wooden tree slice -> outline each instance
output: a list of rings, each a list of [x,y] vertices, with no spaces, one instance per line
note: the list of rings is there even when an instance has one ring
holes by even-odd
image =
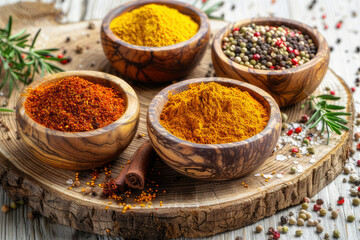
[[[189,178],[179,174],[170,168],[160,160],[156,161],[150,175],[152,183],[143,190],[156,194],[156,198],[152,200],[152,204],[146,203],[144,207],[134,201],[134,197],[142,192],[133,190],[130,196],[123,195],[123,202],[134,206],[126,212],[113,200],[105,199],[99,196],[85,195],[82,190],[92,178],[89,171],[80,172],[79,177],[82,186],[70,190],[66,180],[75,179],[75,172],[57,169],[46,165],[36,159],[26,148],[21,139],[17,138],[15,114],[1,113],[0,144],[0,178],[2,185],[12,198],[25,198],[30,206],[41,214],[58,223],[88,232],[133,238],[159,239],[183,236],[188,237],[197,237],[208,236],[246,226],[287,207],[298,204],[307,196],[312,196],[334,179],[341,171],[349,151],[349,143],[352,129],[339,136],[333,134],[329,145],[321,144],[315,147],[316,154],[309,156],[305,155],[298,158],[287,158],[283,162],[275,159],[280,154],[288,156],[292,145],[288,144],[273,153],[259,169],[245,177],[236,180],[216,182],[206,182]],[[1,16],[14,15],[14,19],[24,19],[23,23],[14,21],[16,29],[27,27],[33,34],[39,26],[43,28],[38,47],[59,47],[67,52],[64,56],[72,56],[72,63],[62,66],[68,70],[77,70],[84,69],[105,71],[114,73],[103,54],[99,39],[100,21],[95,22],[96,29],[87,29],[88,22],[65,25],[58,25],[47,18],[54,15],[43,10],[36,4],[23,5],[24,12],[13,7],[0,8]],[[153,86],[131,83],[139,97],[141,111],[138,134],[146,134],[146,116],[148,105],[155,94],[166,85]],[[353,111],[351,94],[343,80],[329,70],[317,92],[328,86],[343,98],[336,103],[346,105],[348,111]],[[140,138],[135,138],[128,148],[112,163],[111,176],[116,177],[123,166],[137,149],[149,137],[145,136]],[[199,65],[187,78],[203,77],[214,73],[210,66],[210,47]],[[307,110],[301,110],[301,103],[282,110],[288,114],[290,122],[298,121]],[[302,173],[290,174],[289,169],[296,165],[295,160],[303,166]],[[95,182],[94,191],[101,192],[98,184],[104,181],[105,174],[101,173]],[[14,92],[9,101],[8,107],[14,107],[19,96],[19,92]],[[214,32],[227,23],[212,21],[211,26]],[[74,53],[77,46],[84,48],[81,54]],[[33,25],[34,18],[28,14],[33,13],[40,16]],[[273,176],[266,182],[262,174]],[[348,127],[352,127],[353,118],[349,118]],[[4,25],[5,19],[1,17],[0,24]],[[65,43],[66,37],[70,37],[70,41]]]

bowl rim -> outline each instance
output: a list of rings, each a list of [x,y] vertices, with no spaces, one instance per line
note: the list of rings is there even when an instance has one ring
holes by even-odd
[[[113,9],[107,14],[103,20],[101,25],[101,29],[111,40],[119,45],[124,46],[130,49],[137,50],[158,52],[171,50],[180,49],[184,47],[190,43],[198,41],[203,38],[206,34],[210,32],[210,28],[209,21],[207,16],[204,12],[197,8],[189,4],[177,1],[159,0],[137,0],[124,4],[123,4],[118,7]],[[155,47],[141,46],[131,44],[126,42],[122,40],[112,32],[109,26],[111,21],[116,17],[120,16],[123,12],[130,8],[134,7],[134,9],[151,3],[156,4],[170,6],[175,9],[179,10],[178,7],[183,7],[188,9],[196,14],[200,18],[199,28],[195,35],[194,35],[189,39],[185,41],[170,45],[166,46]]]
[[[30,126],[37,129],[37,131],[48,135],[55,135],[59,137],[68,138],[77,138],[82,137],[82,138],[98,136],[112,131],[116,128],[122,125],[127,123],[136,113],[140,111],[139,101],[136,93],[132,87],[126,82],[120,78],[116,76],[109,74],[97,71],[83,70],[75,70],[69,71],[56,73],[37,79],[23,90],[17,102],[16,109],[16,115],[23,116],[24,120],[28,122]],[[126,101],[127,105],[126,111],[115,121],[101,128],[89,131],[79,132],[66,132],[53,129],[44,126],[40,124],[35,121],[27,114],[25,110],[24,103],[26,100],[26,93],[29,88],[35,88],[44,84],[50,81],[57,81],[63,78],[72,76],[77,76],[82,77],[86,79],[86,77],[94,77],[113,82],[118,85],[122,92],[126,97]],[[131,102],[129,97],[133,99]]]
[[[185,80],[171,85],[163,89],[154,97],[149,106],[148,115],[148,122],[157,133],[164,136],[161,132],[164,131],[169,134],[165,137],[172,141],[189,147],[200,148],[214,149],[219,148],[230,148],[242,146],[247,144],[261,139],[267,135],[271,134],[277,123],[276,118],[277,114],[280,120],[279,124],[281,124],[280,109],[277,103],[273,97],[269,94],[263,90],[251,84],[228,78],[218,77],[211,77],[209,78],[197,78]],[[187,86],[194,83],[197,84],[202,82],[206,84],[206,83],[215,82],[221,84],[226,84],[233,85],[234,87],[238,86],[241,88],[249,89],[257,94],[265,100],[269,105],[269,120],[267,124],[263,130],[257,134],[241,141],[227,143],[215,144],[201,144],[188,141],[180,138],[174,135],[161,125],[159,121],[155,112],[156,106],[158,106],[158,102],[165,98],[167,99],[167,100],[164,104],[168,101],[167,97],[168,97],[169,91],[172,91],[181,87]],[[150,128],[147,129],[150,131]]]
[[[257,17],[253,18],[249,18],[230,23],[217,32],[214,38],[212,45],[212,52],[218,56],[224,64],[230,67],[235,68],[240,71],[249,71],[255,74],[284,75],[285,74],[308,70],[314,66],[321,63],[323,58],[322,53],[329,55],[330,51],[326,40],[320,32],[316,29],[308,25],[295,20],[285,18],[273,17]],[[286,25],[292,25],[303,30],[310,35],[312,40],[318,43],[318,48],[315,57],[308,62],[300,66],[293,68],[282,70],[267,70],[250,68],[239,64],[233,61],[226,56],[223,52],[221,48],[221,42],[225,34],[232,30],[234,26],[235,27],[243,26],[252,23],[260,23],[265,21],[270,22],[276,22],[275,26]]]

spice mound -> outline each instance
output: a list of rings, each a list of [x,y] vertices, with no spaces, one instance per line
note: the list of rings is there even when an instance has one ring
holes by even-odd
[[[120,118],[126,110],[126,100],[122,97],[121,93],[113,89],[86,80],[78,77],[67,77],[56,82],[45,86],[39,86],[34,89],[28,89],[24,105],[26,113],[36,122],[48,128],[60,131],[69,132],[80,132],[89,131],[104,127]]]
[[[212,83],[190,84],[188,90],[174,95],[170,93],[168,102],[166,103],[160,116],[160,124],[172,134],[182,139],[192,142],[202,144],[218,144],[235,142],[247,139],[261,132],[267,125],[269,118],[269,114],[266,108],[246,91],[242,91],[235,87],[229,87],[223,86],[217,83],[211,82]]]
[[[177,10],[163,5],[153,4],[148,4],[126,13],[119,16],[112,20],[110,24],[110,28],[114,34],[124,41],[133,45],[153,47],[158,47],[171,45],[185,41],[195,35],[199,27],[197,23],[190,18],[192,17],[182,14]]]
[[[310,36],[301,32],[301,31],[284,26],[267,26],[251,24],[240,28],[235,28],[227,36],[223,38],[222,47],[224,54],[237,63],[251,68],[267,70],[284,70],[302,65],[314,58],[317,52],[317,48]]]

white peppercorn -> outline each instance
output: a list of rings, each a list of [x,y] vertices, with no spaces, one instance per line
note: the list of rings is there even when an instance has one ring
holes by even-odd
[[[297,220],[297,225],[300,226],[304,226],[305,223],[304,219],[300,218]]]
[[[338,216],[338,212],[335,210],[334,209],[331,213],[331,218],[336,219]]]
[[[294,217],[290,217],[289,220],[289,224],[291,225],[295,225],[296,223],[296,219]]]
[[[323,232],[324,228],[321,224],[318,224],[316,227],[316,232],[319,233]]]

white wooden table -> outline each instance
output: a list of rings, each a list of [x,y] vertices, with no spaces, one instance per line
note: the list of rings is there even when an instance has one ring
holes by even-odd
[[[226,21],[233,21],[246,18],[271,15],[294,19],[305,23],[311,26],[317,26],[320,31],[326,38],[330,46],[334,48],[331,54],[330,67],[347,82],[350,87],[355,86],[355,78],[360,76],[355,74],[360,70],[360,53],[355,52],[356,47],[360,46],[360,1],[352,0],[318,0],[310,11],[308,7],[312,1],[295,1],[277,0],[275,4],[270,0],[253,1],[239,0],[226,0],[224,5],[215,15],[220,16],[224,14]],[[342,174],[314,197],[321,198],[325,201],[325,206],[331,206],[335,209],[340,209],[339,217],[335,220],[330,219],[329,214],[321,219],[326,231],[316,235],[315,228],[291,226],[288,233],[281,235],[281,239],[323,239],[326,232],[331,235],[335,228],[340,229],[341,239],[360,240],[360,207],[353,207],[349,195],[350,184],[341,182],[346,175]],[[38,217],[33,220],[27,220],[26,215],[30,209],[25,206],[5,214],[0,212],[0,239],[16,240],[21,239],[113,239],[108,237],[84,233],[62,225],[52,223],[43,217]],[[76,1],[44,0],[48,2],[55,2],[55,7],[63,10],[65,14],[62,22],[72,22],[81,20],[100,19],[112,8],[126,1],[123,0],[114,1],[88,0]],[[281,216],[286,215],[291,211],[296,213],[299,209],[299,205],[282,211],[253,225],[244,228],[221,234],[206,239],[234,239],[239,236],[244,240],[267,239],[266,233],[254,234],[255,226],[259,224],[266,230],[270,227],[276,228],[279,224]],[[11,200],[0,186],[0,205],[10,204]],[[355,108],[360,113],[360,88],[357,88],[354,94]],[[355,166],[356,160],[360,159],[360,153],[358,150],[348,163],[360,173],[360,168]],[[345,196],[346,200],[344,205],[340,207],[336,206],[336,200],[340,195]],[[358,218],[354,223],[346,223],[346,216],[350,214],[354,214]],[[5,4],[14,3],[19,0],[0,0],[0,7]],[[294,237],[296,229],[303,229],[303,236],[299,238]],[[339,20],[343,21],[341,29],[336,29],[336,25]],[[218,0],[209,0],[209,6]],[[360,127],[355,127],[354,132],[360,131]],[[359,16],[354,17],[352,12],[356,12]],[[323,29],[325,24],[329,26],[327,30]],[[184,0],[189,3],[194,0]],[[326,13],[326,19],[321,18]],[[336,42],[340,39],[340,44]]]

